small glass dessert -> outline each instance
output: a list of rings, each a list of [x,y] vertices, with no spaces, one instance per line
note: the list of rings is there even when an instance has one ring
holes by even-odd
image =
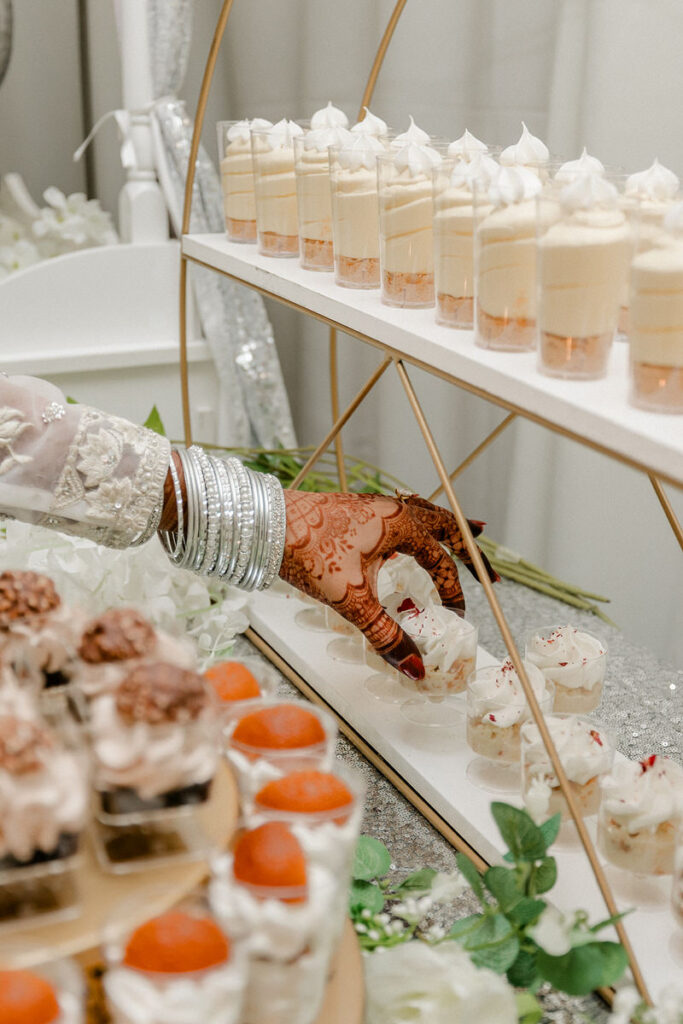
[[[304,134],[304,129],[301,124],[284,119],[269,128],[253,128],[251,132],[257,229],[259,252],[265,255],[277,257],[296,257],[299,253],[296,183],[295,177],[293,139]]]
[[[218,150],[226,232],[229,240],[243,243],[256,241],[256,218],[250,129],[267,129],[272,127],[272,122],[262,119],[253,120],[223,121],[217,122]]]
[[[331,147],[329,151],[332,219],[334,249],[335,281],[339,286],[360,289],[371,289],[380,287],[379,232],[379,202],[376,165],[377,155],[386,153],[386,141],[370,133],[352,133],[343,144]]]
[[[424,308],[434,305],[434,281],[432,171],[441,159],[441,155],[430,143],[430,137],[415,125],[411,118],[411,128],[392,140],[390,152],[377,155],[379,202],[380,256],[382,303],[403,308]]]
[[[348,136],[346,115],[331,104],[313,114],[310,131],[294,139],[294,151],[301,258],[301,264],[305,269],[331,271],[334,267],[330,176],[329,147],[343,144]]]
[[[498,171],[498,163],[484,153],[476,153],[468,158],[460,157],[456,160],[450,156],[433,170],[436,315],[437,322],[446,326],[471,329],[474,321],[473,301],[474,289],[474,240],[475,220],[473,184],[476,180],[479,189],[485,189]],[[483,203],[478,206],[477,213],[480,220],[491,208]]]
[[[605,729],[588,720],[569,714],[562,715],[552,714],[545,719],[582,817],[597,814],[601,800],[600,779],[612,770],[615,749],[612,735]],[[528,720],[521,727],[521,752],[523,795],[526,807],[535,821],[541,822],[559,812],[564,821],[571,817],[568,807],[536,723]]]
[[[664,219],[664,230],[658,235],[658,243],[635,256],[631,267],[629,336],[631,373],[631,403],[642,409],[656,412],[683,413],[683,202],[672,206]]]
[[[543,182],[547,180],[550,168],[550,154],[548,148],[540,139],[529,132],[524,122],[522,122],[522,132],[518,142],[503,149],[499,158],[501,165],[508,167],[524,167],[533,171]]]
[[[542,199],[539,205],[538,282],[539,369],[550,376],[587,380],[598,379],[606,374],[608,357],[618,324],[620,304],[628,273],[632,242],[630,228],[620,204],[618,192],[614,185],[597,173],[579,176],[561,187],[557,196],[558,217],[549,226],[543,214],[548,205]]]
[[[80,838],[87,822],[89,809],[87,762],[74,734],[68,736],[72,745],[34,718],[21,718],[11,714],[0,714],[0,926],[24,923],[29,918],[70,917],[78,912],[77,880]]]
[[[466,774],[478,787],[498,792],[516,792],[519,788],[519,763],[521,759],[521,726],[533,718],[521,682],[510,659],[506,659],[502,664],[489,666],[477,671],[467,683],[467,744],[479,756],[469,763]],[[544,715],[551,713],[554,697],[554,687],[536,666],[525,660],[524,664],[531,687]]]
[[[322,864],[308,863],[301,845],[284,822],[271,821],[243,834],[235,845],[234,852],[215,861],[209,890],[211,905],[219,921],[235,936],[244,938],[249,953],[249,974],[244,1019],[250,1021],[295,1024],[312,1024],[316,1019],[323,999],[336,928],[333,911],[337,883],[331,871]]]
[[[568,625],[538,628],[527,635],[524,657],[539,668],[555,688],[555,700],[553,708],[555,712],[583,713],[595,710],[600,705],[607,664],[607,648],[599,639]]]
[[[217,663],[205,671],[204,676],[220,702],[220,709],[225,717],[241,717],[255,702],[264,698],[275,698],[279,684],[279,674],[271,665],[255,657],[243,656],[238,660],[230,660]]]
[[[337,727],[333,717],[314,705],[291,701],[265,701],[243,716],[228,721],[223,730],[226,757],[233,768],[243,800],[248,800],[269,781],[299,770],[330,770],[333,763],[337,732]]]
[[[4,1024],[85,1024],[85,985],[81,971],[73,961],[63,960],[54,960],[44,966],[29,970],[0,970],[0,1021]]]
[[[166,1024],[170,1021],[200,1021],[207,1024],[236,1024],[243,1019],[241,1014],[247,979],[247,963],[241,944],[228,937],[201,901],[186,901],[179,907],[145,922],[124,938],[112,935],[105,937],[106,972],[103,984],[113,1024]]]

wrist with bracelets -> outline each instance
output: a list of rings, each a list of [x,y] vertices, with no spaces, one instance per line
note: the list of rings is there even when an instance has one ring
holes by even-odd
[[[166,484],[164,509],[159,536],[172,563],[202,575],[215,577],[246,590],[260,590],[270,586],[277,576],[283,558],[286,524],[286,512],[283,492],[279,481],[273,475],[253,473],[236,458],[221,459],[211,456],[196,445],[186,450],[177,448],[173,453]],[[175,503],[176,515],[171,514]]]

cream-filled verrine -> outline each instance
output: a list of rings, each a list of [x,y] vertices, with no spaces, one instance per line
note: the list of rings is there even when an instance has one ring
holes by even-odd
[[[510,763],[519,762],[521,755],[521,741],[520,732],[522,725],[532,717],[521,682],[511,661],[507,659],[502,664],[487,667],[476,672],[467,685],[467,742],[471,749],[486,758]],[[535,696],[544,714],[552,711],[553,687],[536,666],[525,660],[524,666]]]
[[[311,129],[303,135],[294,138],[294,149],[301,259],[303,268],[313,270],[332,270],[334,265],[333,256],[332,213],[330,178],[329,147],[343,145],[349,134],[346,129],[348,120],[343,112],[329,104],[326,108],[316,112],[311,119]]]
[[[266,255],[281,257],[298,256],[299,248],[296,187],[293,140],[304,133],[302,126],[295,122],[284,119],[269,128],[253,128],[251,133],[257,230],[259,251]]]
[[[377,156],[386,152],[386,142],[371,132],[351,132],[343,144],[331,147],[329,152],[334,259],[336,283],[344,287],[365,289],[378,288],[380,283],[379,238],[379,205],[377,175]]]
[[[385,304],[403,307],[427,307],[434,304],[433,212],[432,195],[432,170],[441,160],[440,154],[429,143],[429,136],[415,125],[411,118],[411,128],[392,140],[390,152],[377,158],[379,195],[380,253],[382,300]]]
[[[256,242],[256,221],[251,143],[251,128],[266,129],[272,126],[272,122],[257,118],[252,120],[222,121],[217,124],[219,158],[225,222],[227,235],[230,240],[241,242]]]
[[[538,264],[539,279],[538,320],[540,369],[552,376],[593,379],[605,376],[611,345],[617,328],[623,288],[627,279],[631,248],[631,232],[616,187],[599,174],[585,174],[577,177],[561,188],[558,197],[558,215],[551,224],[539,225]]]
[[[569,625],[540,628],[529,633],[526,641],[525,658],[537,666],[555,687],[554,712],[588,712],[598,707],[601,698],[607,663],[607,650],[605,645],[598,639]]]
[[[673,873],[676,835],[677,828],[683,819],[683,769],[671,759],[657,755],[651,755],[641,761],[617,762],[612,773],[601,780],[602,798],[598,823],[598,844],[605,857],[616,866],[643,875],[664,875]]]

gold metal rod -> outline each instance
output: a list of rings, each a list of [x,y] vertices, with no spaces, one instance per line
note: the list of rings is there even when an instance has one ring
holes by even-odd
[[[391,358],[386,358],[378,367],[340,417],[336,420],[331,429],[322,442],[311,455],[294,480],[287,488],[296,490],[316,462],[337,436],[339,432],[380,378],[392,362]]]
[[[449,476],[452,483],[465,469],[467,469],[476,459],[505,429],[516,417],[517,413],[510,413],[458,466]],[[428,500],[433,502],[443,491],[443,485],[439,485],[439,487],[429,496]]]
[[[485,871],[489,865],[396,771],[382,757],[322,696],[281,657],[273,647],[250,627],[244,632],[247,638],[301,693],[314,703],[328,710],[337,720],[340,730],[360,752],[429,822],[453,847],[463,853],[473,862],[480,872]]]
[[[339,418],[339,390],[338,367],[337,338],[337,328],[331,327],[329,333],[330,384],[332,422],[335,423]],[[344,492],[348,491],[348,486],[341,431],[335,437],[335,449],[340,490]]]
[[[640,472],[648,474],[656,473],[658,480],[683,491],[683,481],[630,457],[546,419],[520,406],[456,376],[399,351],[389,345],[298,303],[283,297],[268,289],[244,280],[239,276],[218,268],[196,257],[186,255],[187,260],[210,269],[242,284],[251,289],[288,307],[304,313],[313,319],[333,327],[389,355],[395,360],[399,360],[458,387],[463,390],[545,428],[558,435],[582,445]]]
[[[411,381],[403,364],[398,360],[395,365],[413,412],[449,501],[464,541],[515,669],[522,685],[527,701],[549,757],[610,916],[618,914],[618,910],[601,864],[587,830],[577,802],[568,781],[565,771],[533,689],[530,683],[522,660],[466,518],[455,495],[448,473]],[[635,983],[644,1001],[652,1005],[644,979],[622,921],[618,921],[615,926],[620,940],[627,953]]]
[[[196,163],[208,98],[220,46],[234,0],[224,0],[219,16],[209,52],[200,89],[186,174],[181,232],[181,237],[188,233],[190,226],[193,191],[196,169]],[[185,442],[188,447],[192,442],[187,351],[187,305],[186,301],[187,281],[187,264],[185,256],[181,254],[179,313],[179,326],[181,394]]]
[[[683,549],[683,528],[678,519],[669,499],[662,486],[660,481],[657,476],[650,474],[649,478],[664,512],[678,542],[679,546]]]
[[[363,117],[363,108],[369,106],[373,95],[378,75],[397,24],[406,4],[407,0],[397,0],[396,4],[382,38],[369,75],[363,95],[358,120]]]

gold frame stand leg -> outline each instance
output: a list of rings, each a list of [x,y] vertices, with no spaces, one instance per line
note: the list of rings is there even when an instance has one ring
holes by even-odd
[[[456,468],[449,476],[451,483],[466,469],[474,462],[477,458],[507,427],[517,417],[517,413],[511,412],[496,427]],[[440,484],[438,488],[429,496],[428,500],[434,502],[444,489],[443,484]]]
[[[681,549],[683,550],[683,529],[677,517],[669,498],[664,490],[660,480],[654,474],[649,474],[649,478],[668,521]]]

